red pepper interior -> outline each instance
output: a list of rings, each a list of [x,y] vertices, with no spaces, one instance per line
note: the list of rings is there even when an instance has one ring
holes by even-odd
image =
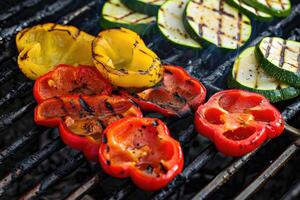
[[[266,105],[263,97],[259,95],[254,95],[250,96],[244,95],[239,92],[233,92],[224,94],[217,99],[217,105],[213,103],[204,110],[204,117],[207,122],[215,126],[215,130],[221,131],[224,136],[229,139],[237,141],[246,139],[256,133],[256,126],[263,124],[267,125],[267,123],[274,121],[276,118],[274,111]],[[223,112],[220,108],[224,109]]]
[[[139,109],[132,104],[128,99],[117,97],[99,96],[87,97],[71,96],[69,97],[53,98],[45,101],[39,105],[39,116],[45,119],[57,118],[61,118],[69,129],[69,130],[78,135],[87,136],[92,136],[95,140],[99,140],[102,132],[106,126],[119,119],[128,116],[137,116],[141,115]]]
[[[164,174],[168,171],[168,167],[165,165],[165,161],[167,161],[171,159],[174,153],[173,147],[170,141],[166,141],[166,137],[162,137],[161,133],[162,129],[161,125],[157,125],[155,121],[140,121],[127,124],[126,123],[126,127],[122,126],[118,128],[114,129],[113,138],[114,142],[115,142],[114,146],[110,148],[110,163],[117,165],[123,165],[126,163],[130,165],[134,162],[134,166],[140,170],[145,172],[150,175],[158,177],[162,174]],[[110,141],[107,142],[110,144]]]
[[[94,67],[82,66],[76,67],[65,65],[60,65],[52,71],[36,81],[37,87],[36,87],[38,95],[43,99],[53,98],[51,97],[73,94],[89,95],[104,94],[110,94],[112,90],[111,84],[105,79],[101,75]]]

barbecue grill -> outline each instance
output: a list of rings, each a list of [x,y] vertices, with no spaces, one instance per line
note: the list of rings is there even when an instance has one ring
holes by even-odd
[[[87,162],[81,153],[67,147],[61,142],[56,129],[50,129],[36,126],[33,121],[33,110],[35,102],[32,96],[32,90],[33,82],[25,78],[18,68],[16,61],[17,52],[14,40],[16,33],[25,27],[49,21],[65,24],[72,24],[85,31],[95,35],[100,31],[99,24],[99,15],[101,7],[104,1],[92,0],[65,0],[61,1],[53,0],[1,0],[0,5],[0,119],[1,148],[0,157],[0,199],[128,199],[208,199],[226,199],[230,198],[241,199],[253,198],[258,199],[300,199],[299,145],[300,131],[295,128],[300,128],[300,98],[293,99],[276,105],[280,110],[286,122],[293,126],[287,126],[282,136],[264,144],[258,149],[240,158],[234,159],[220,155],[209,141],[198,135],[194,130],[192,116],[187,116],[182,119],[162,119],[167,123],[173,134],[180,142],[183,148],[185,156],[185,169],[165,188],[156,192],[145,192],[136,188],[128,179],[123,180],[115,179],[103,173],[98,163]],[[226,81],[228,72],[235,58],[242,49],[230,52],[224,52],[213,47],[207,48],[200,52],[189,50],[178,50],[162,38],[153,26],[154,32],[145,38],[149,47],[159,55],[163,62],[184,66],[189,73],[199,79],[206,86],[209,96],[218,91],[226,88]],[[256,45],[264,36],[278,36],[300,41],[300,1],[294,0],[292,14],[284,19],[277,19],[270,22],[262,22],[254,21],[254,29],[251,40],[244,46]]]

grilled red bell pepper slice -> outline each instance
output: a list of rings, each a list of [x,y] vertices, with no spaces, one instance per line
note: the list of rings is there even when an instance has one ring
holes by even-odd
[[[230,156],[241,156],[252,151],[261,145],[266,139],[270,138],[270,139],[278,136],[283,132],[284,126],[284,121],[279,111],[269,103],[269,102],[264,96],[254,93],[241,90],[227,90],[216,93],[212,96],[206,104],[199,106],[195,115],[195,126],[197,131],[202,135],[209,138],[210,140],[214,142],[218,150],[224,154]]]
[[[184,161],[182,151],[179,143],[169,135],[168,127],[161,121],[154,118],[144,118],[128,117],[113,123],[107,127],[103,134],[103,137],[99,151],[99,160],[104,171],[112,176],[120,178],[130,177],[137,186],[145,190],[157,190],[165,186],[178,174],[182,171]]]
[[[62,65],[58,65],[55,69],[40,77],[35,81],[33,92],[35,98],[38,103],[42,102],[43,100],[57,96],[76,94],[86,95],[90,95],[103,94],[107,95],[111,94],[113,88],[111,84],[105,79],[95,67],[87,66],[82,65],[77,67],[63,64]]]
[[[204,86],[196,79],[190,76],[183,68],[176,66],[164,65],[164,74],[163,81],[156,86],[152,88],[147,89],[141,92],[136,94],[132,94],[132,99],[139,104],[142,109],[149,111],[153,111],[158,112],[168,117],[173,116],[179,117],[191,112],[192,109],[196,109],[205,100],[206,94],[206,90]]]
[[[131,116],[142,117],[142,113],[129,99],[115,96],[111,97],[105,95],[87,96],[78,96],[65,96],[52,98],[45,100],[36,107],[34,116],[36,124],[52,127],[59,127],[60,136],[65,143],[73,148],[83,151],[86,157],[90,160],[96,161],[98,157],[98,152],[102,133],[106,126],[119,119],[124,117]]]

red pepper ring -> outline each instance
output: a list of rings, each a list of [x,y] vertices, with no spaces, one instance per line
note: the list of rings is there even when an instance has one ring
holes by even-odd
[[[83,151],[86,157],[90,160],[96,161],[98,157],[98,151],[103,130],[111,123],[121,118],[131,116],[142,117],[142,114],[139,108],[134,105],[129,99],[121,97],[115,96],[112,97],[104,95],[88,96],[80,96],[65,96],[48,99],[39,104],[35,109],[34,119],[37,124],[50,127],[59,127],[60,135],[64,143],[75,149]]]
[[[254,93],[241,90],[226,90],[217,93],[212,96],[206,104],[199,106],[195,115],[195,126],[197,131],[202,135],[209,138],[210,140],[214,142],[218,150],[222,153],[229,156],[241,156],[252,151],[262,144],[267,138],[273,138],[278,136],[283,132],[284,126],[284,121],[279,111],[269,103],[269,102],[264,96]]]
[[[128,117],[113,123],[107,127],[103,134],[103,137],[99,151],[99,160],[104,171],[112,176],[119,178],[131,177],[131,178],[136,185],[142,189],[151,191],[160,189],[165,186],[178,174],[182,171],[184,161],[182,151],[179,143],[169,135],[168,127],[163,122],[158,119],[152,118],[144,118]]]
[[[156,86],[152,88],[147,89],[141,92],[136,94],[132,94],[131,98],[140,105],[141,108],[148,111],[153,111],[158,112],[162,114],[167,117],[173,116],[180,117],[196,109],[200,105],[204,102],[206,95],[206,90],[202,83],[188,74],[182,67],[177,66],[165,65],[164,68],[164,74],[163,81]],[[127,94],[124,92],[125,96]]]
[[[113,87],[100,73],[95,67],[81,65],[77,67],[62,64],[55,67],[55,69],[40,77],[36,80],[34,85],[33,92],[35,98],[38,103],[41,103],[43,100],[57,96],[78,94],[85,95],[93,95],[100,94],[109,95],[112,93]]]

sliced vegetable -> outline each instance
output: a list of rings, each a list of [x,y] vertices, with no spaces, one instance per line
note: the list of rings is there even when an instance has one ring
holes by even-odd
[[[99,152],[99,160],[104,171],[112,176],[120,178],[130,177],[137,186],[145,190],[157,190],[165,186],[178,174],[182,171],[184,161],[182,151],[179,143],[169,135],[168,127],[163,122],[158,119],[152,118],[141,118],[131,117],[119,120],[108,126],[104,132]]]
[[[290,14],[291,10],[291,4],[289,0],[241,0],[252,6],[258,9],[275,16],[282,17],[287,16]]]
[[[267,73],[273,77],[281,81],[296,87],[300,87],[300,69],[299,71],[300,65],[300,43],[295,41],[287,40],[275,37],[266,37],[257,45],[256,52],[257,57],[261,64],[261,66],[265,71]]]
[[[48,99],[40,103],[36,108],[34,118],[37,124],[50,127],[59,127],[60,135],[62,139],[65,143],[73,148],[83,151],[86,157],[90,160],[97,161],[98,153],[102,133],[106,126],[119,119],[124,117],[131,116],[142,117],[142,113],[129,99],[120,97],[110,97],[105,95],[87,96],[80,96],[65,96]]]
[[[163,68],[158,57],[154,52],[147,48],[142,39],[134,32],[124,28],[118,29],[110,29],[100,32],[97,38],[93,42],[92,48],[93,56],[93,60],[96,66],[103,76],[110,80],[113,85],[128,88],[136,88],[151,87],[157,84],[162,78],[163,72]]]
[[[267,98],[272,102],[278,102],[276,101],[286,100],[297,96],[300,94],[300,90],[278,81],[265,73],[258,62],[255,55],[255,47],[249,47],[241,53],[239,57],[235,61],[233,68],[230,74],[228,83],[230,87],[245,89],[251,91],[257,92],[263,95]]]
[[[201,48],[201,45],[189,36],[184,27],[182,20],[183,14],[188,0],[168,0],[161,6],[158,12],[158,26],[161,32],[165,37],[167,39],[172,42],[181,46],[183,46],[195,48]]]
[[[67,26],[50,23],[39,25],[33,27],[24,29],[17,34],[16,38],[16,42],[19,53],[18,60],[18,64],[22,72],[30,79],[35,79],[51,70],[59,64],[69,64],[74,66],[81,65],[89,65],[93,66],[91,47],[92,41],[94,37],[72,26]]]
[[[92,95],[101,94],[110,95],[113,89],[112,85],[105,79],[104,79],[100,73],[95,67],[85,66],[80,66],[76,67],[68,65],[58,65],[55,69],[40,77],[35,81],[33,92],[35,99],[39,103],[49,98],[57,97],[65,95],[74,95],[78,94],[85,95]]]
[[[145,34],[145,33],[148,29],[149,25],[154,22],[155,22],[155,17],[152,17],[147,15],[132,11],[122,4],[120,0],[109,0],[103,5],[100,24],[102,28],[107,29],[107,28],[124,27],[132,30],[139,33],[140,34]]]
[[[241,0],[227,0],[228,4],[229,4],[236,8],[241,12],[244,14],[254,18],[254,19],[261,20],[271,20],[273,18],[272,15],[271,15],[256,8],[249,5]]]
[[[284,131],[284,121],[279,111],[269,103],[269,102],[264,96],[254,93],[241,90],[224,90],[213,95],[206,104],[199,106],[195,115],[195,125],[197,132],[213,141],[219,151],[224,154],[230,156],[241,156],[254,150],[260,146],[266,139],[270,139],[278,136]]]
[[[188,3],[185,11],[184,24],[188,33],[198,40],[204,44],[212,44],[218,47],[228,49],[235,49],[244,45],[250,37],[251,33],[251,26],[250,19],[246,16],[242,14],[236,9],[227,4],[225,0],[195,0]]]
[[[146,14],[152,16],[156,16],[159,8],[165,1],[166,0],[121,0],[124,5],[126,6],[130,9],[134,11]]]
[[[204,86],[196,79],[187,74],[187,73],[183,68],[176,66],[170,66],[164,65],[165,70],[163,81],[155,87],[147,89],[141,92],[136,94],[132,94],[131,98],[140,105],[142,109],[149,111],[153,111],[158,112],[166,116],[173,116],[180,117],[190,112],[204,102],[206,95],[206,90]]]

